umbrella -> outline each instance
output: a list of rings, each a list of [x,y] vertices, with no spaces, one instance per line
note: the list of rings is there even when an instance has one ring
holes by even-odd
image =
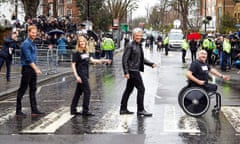
[[[59,29],[54,29],[48,32],[49,35],[53,35],[58,34],[56,35],[64,34],[64,31]]]
[[[96,33],[94,31],[88,30],[87,29],[87,34],[89,37],[93,37],[95,41],[98,41],[98,37]]]
[[[230,34],[227,36],[227,38],[232,39],[238,39],[238,32],[234,32]]]
[[[197,40],[201,39],[201,34],[195,32],[193,33],[189,33],[191,34],[187,35],[187,39],[190,40],[195,39],[193,40]]]

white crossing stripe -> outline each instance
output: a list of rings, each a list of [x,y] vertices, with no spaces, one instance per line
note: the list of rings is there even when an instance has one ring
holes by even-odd
[[[137,116],[135,115],[121,115],[119,114],[119,110],[116,108],[112,108],[114,109],[109,110],[98,122],[94,127],[92,131],[92,133],[126,133],[129,131],[129,128],[132,122],[134,116]]]
[[[74,116],[70,114],[69,107],[62,107],[57,110],[49,114],[38,121],[29,126],[20,132],[23,133],[53,133],[59,128],[63,125],[73,117]]]
[[[164,119],[163,124],[164,128],[164,132],[177,132],[194,133],[200,133],[200,129],[197,122],[197,119],[193,117],[185,115],[181,112],[178,110],[176,110],[176,106],[172,105],[165,105],[164,108]]]
[[[234,106],[223,106],[222,105],[221,110],[227,119],[235,130],[235,131],[239,133],[240,131],[240,107]]]
[[[15,117],[16,113],[16,110],[14,109],[9,109],[11,108],[8,109],[0,114],[0,125],[4,124],[6,122],[12,118]],[[26,108],[23,108],[23,110],[26,110]]]

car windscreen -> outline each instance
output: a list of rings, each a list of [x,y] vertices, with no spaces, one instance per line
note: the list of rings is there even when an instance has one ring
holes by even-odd
[[[169,33],[169,40],[182,40],[183,38],[183,34],[181,33]]]

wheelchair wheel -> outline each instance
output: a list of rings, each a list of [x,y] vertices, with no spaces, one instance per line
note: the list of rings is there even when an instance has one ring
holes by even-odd
[[[185,91],[185,90],[189,88],[188,84],[187,86],[183,87],[180,91],[178,95],[178,103],[181,108],[182,108],[182,101],[181,103],[183,94]]]
[[[197,117],[202,115],[206,113],[208,111],[210,104],[210,99],[205,90],[202,89],[197,87],[191,87],[182,92],[182,96],[181,94],[179,102],[182,108],[185,113],[191,116]]]

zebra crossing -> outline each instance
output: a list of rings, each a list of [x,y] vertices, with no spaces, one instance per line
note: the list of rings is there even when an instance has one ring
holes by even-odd
[[[164,133],[196,133],[194,134],[202,133],[198,123],[198,118],[192,117],[185,115],[176,105],[166,104],[161,106],[162,108],[162,116],[160,116],[164,119],[156,124],[161,128],[158,129]],[[130,129],[138,129],[136,124],[137,118],[136,114],[132,115],[119,115],[119,110],[117,107],[113,107],[113,108],[107,111],[95,124],[90,131],[92,133],[131,133]],[[69,107],[62,107],[35,121],[18,131],[19,134],[53,134],[59,129],[73,119],[74,115],[70,115]],[[221,110],[223,115],[226,119],[231,125],[235,131],[236,134],[240,133],[240,107],[236,106],[223,106]],[[4,113],[0,115],[0,126],[3,125],[15,117],[14,109],[7,109]],[[154,113],[153,117],[149,119],[155,122],[159,118],[158,113]],[[134,109],[133,107],[129,109]]]

